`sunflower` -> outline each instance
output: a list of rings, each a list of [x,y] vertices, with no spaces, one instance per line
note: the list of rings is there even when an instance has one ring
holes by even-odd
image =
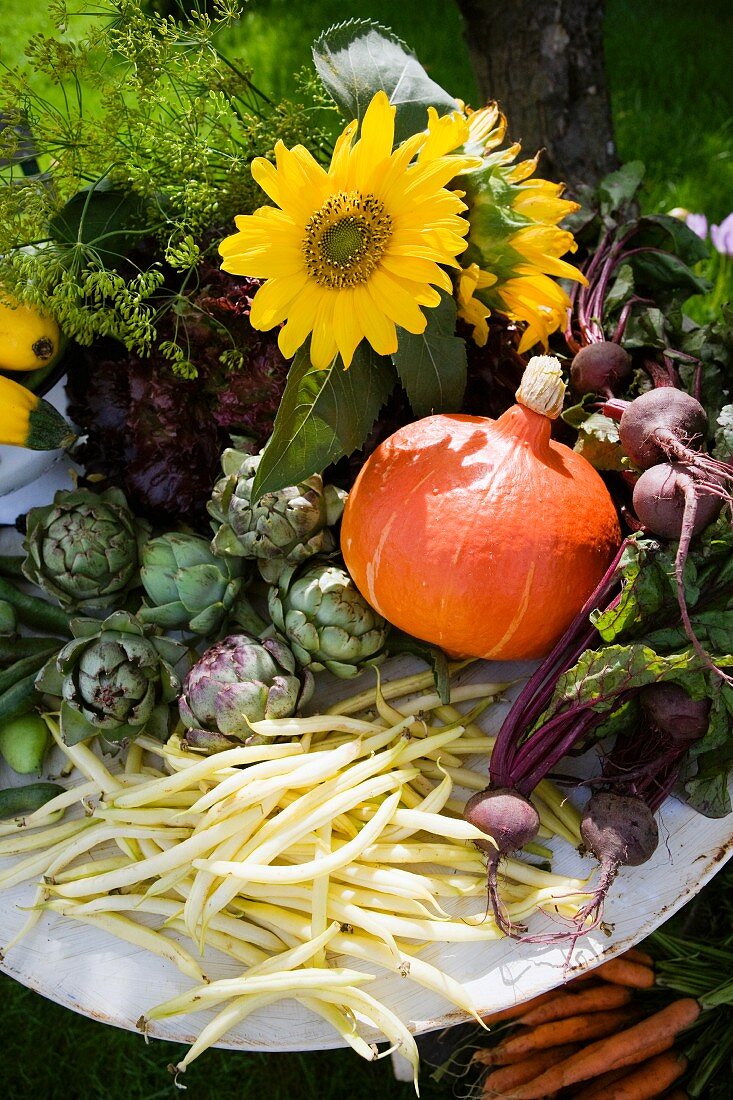
[[[446,155],[443,145],[430,131],[412,136],[393,151],[395,110],[382,90],[371,101],[362,120],[359,140],[354,143],[358,122],[349,123],[337,141],[328,171],[303,147],[275,146],[275,165],[261,157],[253,161],[251,174],[277,207],[267,206],[236,219],[237,232],[222,241],[220,251],[226,272],[266,279],[253,301],[250,320],[256,329],[269,329],[285,321],[277,341],[287,359],[311,336],[310,355],[314,367],[326,369],[339,353],[347,368],[360,341],[365,340],[380,354],[394,354],[398,345],[397,326],[413,333],[423,333],[428,322],[423,309],[440,303],[439,289],[452,293],[451,279],[444,267],[459,267],[456,257],[465,250],[468,228],[463,200],[446,186],[458,173],[481,163],[474,155]]]
[[[557,224],[579,205],[562,197],[563,185],[534,177],[538,156],[514,164],[522,147],[517,143],[499,151],[506,132],[506,119],[494,103],[478,111],[464,110],[462,114],[430,121],[445,153],[460,148],[466,153],[481,156],[481,167],[465,170],[460,181],[469,209],[468,246],[457,282],[458,315],[473,327],[474,341],[483,347],[488,337],[487,317],[495,309],[526,325],[519,347],[522,352],[539,342],[547,346],[547,337],[559,327],[571,302],[555,277],[586,282],[581,272],[562,257],[577,250],[572,234]]]

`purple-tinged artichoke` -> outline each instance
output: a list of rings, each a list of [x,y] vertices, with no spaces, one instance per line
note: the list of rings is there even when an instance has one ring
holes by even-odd
[[[230,636],[210,647],[189,671],[185,679],[179,705],[181,719],[189,730],[199,729],[245,741],[251,734],[248,722],[292,716],[313,693],[313,678],[310,672],[299,671],[294,656],[287,644],[280,638],[259,639],[253,635],[242,633]]]

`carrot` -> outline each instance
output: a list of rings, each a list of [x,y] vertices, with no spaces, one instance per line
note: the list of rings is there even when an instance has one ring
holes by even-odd
[[[655,1044],[666,1040],[669,1035],[674,1036],[696,1021],[701,1010],[697,1001],[691,998],[680,998],[653,1015],[644,1019],[632,1027],[591,1044],[562,1063],[546,1071],[530,1082],[513,1093],[514,1100],[540,1100],[564,1087],[593,1078],[603,1072],[620,1067],[626,1059],[630,1061],[635,1052],[644,1052]]]
[[[568,1044],[541,1051],[527,1057],[520,1062],[500,1067],[489,1073],[482,1081],[483,1097],[489,1097],[509,1092],[514,1088],[526,1083],[542,1072],[579,1050],[579,1044]],[[474,1060],[480,1062],[484,1059],[474,1056]]]
[[[632,947],[626,951],[623,955],[619,957],[654,969],[655,960],[650,954],[636,947]]]
[[[644,989],[652,987],[655,983],[654,971],[648,966],[620,957],[609,960],[597,967],[594,972],[596,976],[608,982],[638,989]]]
[[[687,1059],[676,1051],[668,1051],[644,1062],[622,1078],[604,1087],[596,1088],[592,1095],[594,1100],[646,1100],[659,1096],[684,1073],[687,1066]]]
[[[558,990],[553,989],[530,1000],[517,1004],[487,1015],[482,1016],[483,1023],[490,1027],[502,1022],[523,1016],[525,1012],[553,1000],[558,994]]]
[[[674,1044],[676,1035],[670,1034],[640,1051],[633,1052],[619,1062],[616,1068],[593,1078],[587,1086],[571,1088],[569,1094],[576,1100],[595,1100],[596,1091],[599,1085],[605,1085],[624,1076],[628,1072],[629,1066],[635,1066],[669,1050]]]
[[[569,1017],[543,1024],[522,1033],[514,1034],[493,1048],[494,1064],[506,1064],[521,1060],[531,1053],[570,1042],[583,1042],[612,1034],[629,1021],[630,1017],[628,1010],[591,1013]]]
[[[630,988],[609,983],[585,988],[577,993],[568,992],[524,1014],[520,1019],[522,1025],[533,1026],[570,1016],[618,1008],[628,1003],[633,998],[633,992]]]

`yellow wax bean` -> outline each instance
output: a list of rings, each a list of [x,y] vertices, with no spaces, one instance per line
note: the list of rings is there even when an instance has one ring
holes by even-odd
[[[358,1055],[369,1061],[373,1061],[375,1057],[375,1048],[367,1043],[356,1031],[356,1016],[351,1012],[347,1014],[334,1005],[325,1003],[315,997],[301,994],[299,998],[300,1003],[326,1021]]]
[[[31,833],[26,833],[8,838],[0,842],[0,856],[16,855],[25,852],[47,848],[55,844],[60,843],[77,834],[83,826],[85,819],[77,819],[56,825],[50,828]]]
[[[62,914],[110,933],[116,937],[152,953],[171,962],[186,976],[200,982],[207,980],[197,962],[187,951],[174,941],[142,924],[130,920],[118,914],[107,913],[91,914],[80,914],[75,906],[67,906]]]
[[[386,799],[370,822],[364,826],[356,838],[328,854],[319,855],[312,861],[288,867],[256,864],[254,855],[243,862],[216,860],[195,860],[194,866],[208,871],[220,877],[232,876],[246,882],[274,883],[283,884],[307,882],[320,875],[327,875],[356,859],[381,831],[393,815],[399,801],[399,793],[395,793]]]
[[[310,717],[267,719],[250,724],[252,731],[260,736],[273,737],[299,737],[306,734],[337,732],[356,734],[374,734],[379,728],[375,724],[346,716],[325,714]]]
[[[283,991],[237,998],[204,1027],[182,1060],[174,1067],[177,1074],[184,1073],[189,1065],[239,1023],[254,1012],[287,996]]]
[[[0,836],[9,836],[27,832],[34,829],[48,826],[55,822],[50,818],[87,798],[97,795],[100,791],[98,784],[94,781],[90,781],[72,788],[57,795],[38,809],[29,814],[6,821],[0,821]]]
[[[214,754],[202,760],[198,760],[184,771],[137,787],[118,796],[113,800],[116,807],[135,807],[154,802],[161,796],[190,787],[200,780],[220,776],[224,773],[232,774],[229,769],[246,765],[255,765],[260,762],[280,759],[292,756],[302,756],[302,749],[298,743],[254,746],[244,746]]]
[[[138,862],[126,868],[96,876],[92,879],[79,881],[63,884],[55,888],[60,895],[67,897],[82,897],[90,885],[94,892],[115,890],[157,877],[178,867],[184,866],[189,867],[192,860],[206,853],[222,840],[236,832],[239,827],[238,820],[227,819],[219,825],[213,826],[201,835],[189,836],[187,830],[180,831],[184,839],[168,850]],[[167,830],[170,837],[176,830]]]
[[[110,773],[103,763],[92,750],[82,743],[71,746],[67,745],[61,737],[59,725],[46,714],[45,721],[57,745],[69,761],[89,780],[96,783],[100,791],[106,794],[110,794],[120,788],[120,781]]]
[[[345,987],[374,979],[372,975],[344,968],[304,968],[297,970],[288,970],[284,972],[273,972],[251,978],[245,973],[242,977],[215,980],[192,989],[155,1007],[145,1014],[148,1020],[164,1019],[192,1010],[199,1010],[216,1006],[229,998],[268,993],[280,992],[281,996],[296,996],[300,989],[310,990]]]
[[[475,1005],[464,986],[442,970],[430,963],[418,958],[412,953],[401,952],[401,957],[395,959],[387,948],[377,940],[359,933],[342,933],[335,936],[330,945],[332,950],[368,963],[372,963],[394,972],[401,973],[407,970],[411,979],[450,1002],[479,1020]],[[309,919],[282,907],[264,903],[251,902],[242,904],[242,909],[266,927],[284,932],[302,939],[307,939],[309,928]]]
[[[399,698],[424,689],[432,684],[434,680],[432,671],[427,671],[387,682],[381,686],[382,694],[385,699]],[[335,704],[325,713],[337,715],[350,715],[374,706],[376,702],[376,685],[374,687]]]

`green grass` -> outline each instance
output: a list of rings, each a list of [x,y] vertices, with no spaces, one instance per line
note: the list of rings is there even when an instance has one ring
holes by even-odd
[[[733,204],[733,135],[729,50],[733,29],[733,15],[726,0],[711,0],[694,8],[685,0],[607,0],[606,53],[618,147],[622,160],[641,159],[647,164],[646,210],[664,210],[678,206],[706,213],[711,221],[721,221]],[[147,1047],[140,1036],[87,1020],[49,1002],[1,975],[4,1047],[2,1086],[7,1100],[156,1100],[177,1095],[164,1067],[181,1056],[184,1048],[154,1041]],[[310,63],[310,41],[332,22],[366,15],[386,23],[415,49],[435,80],[475,106],[478,100],[456,9],[442,0],[424,0],[414,5],[398,5],[392,0],[314,0],[306,5],[288,0],[258,0],[229,42],[253,64],[257,81],[276,98],[293,91],[293,73]],[[350,1052],[336,1051],[298,1055],[211,1051],[191,1067],[185,1079],[190,1100],[371,1100],[408,1100],[412,1087],[393,1082],[389,1060],[368,1066]],[[2,58],[9,65],[20,59],[25,41],[35,30],[48,29],[36,7],[27,0],[3,0]],[[422,1083],[423,1100],[449,1096],[449,1088]]]

